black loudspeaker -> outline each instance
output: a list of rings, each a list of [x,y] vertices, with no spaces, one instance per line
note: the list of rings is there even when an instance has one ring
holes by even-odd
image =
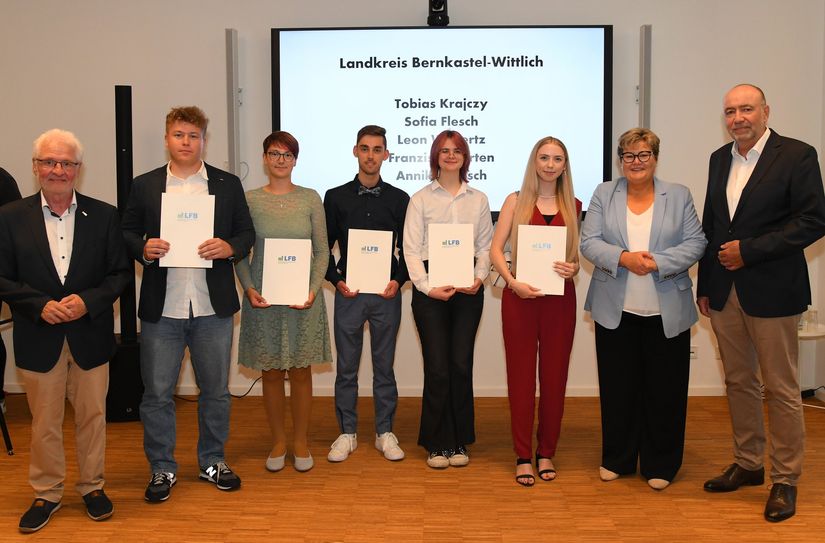
[[[123,343],[123,335],[117,334],[117,350],[109,365],[109,389],[106,401],[106,418],[108,422],[119,422],[136,421],[140,419],[139,408],[144,390],[140,369],[140,347],[139,342]]]
[[[132,114],[131,95],[131,86],[115,86],[116,158],[117,206],[122,217],[128,202],[133,176]],[[121,332],[124,344],[132,343],[137,341],[136,296],[134,276],[120,297]]]
[[[109,373],[110,377],[107,398],[107,421],[114,422],[135,421],[139,420],[139,407],[144,390],[140,370],[140,347],[137,329],[135,284],[134,276],[120,297],[120,314],[121,334],[117,334],[117,350],[110,363]],[[131,90],[131,86],[115,86],[117,198],[118,208],[122,216],[127,204],[133,176]]]

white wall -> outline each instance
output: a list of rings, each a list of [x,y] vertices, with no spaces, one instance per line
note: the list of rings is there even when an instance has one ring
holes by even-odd
[[[259,146],[270,127],[270,27],[367,26],[412,26],[425,24],[427,1],[251,0],[230,3],[218,0],[144,0],[136,3],[119,0],[0,0],[0,73],[4,74],[0,91],[0,163],[17,178],[24,196],[36,190],[30,170],[30,143],[41,131],[56,126],[74,130],[86,147],[85,170],[79,190],[110,202],[115,202],[114,113],[113,85],[127,84],[133,87],[135,173],[143,172],[166,161],[162,141],[164,115],[172,105],[198,104],[211,117],[207,160],[220,167],[226,161],[226,129],[224,28],[236,28],[239,33],[239,69],[244,103],[240,113],[241,159],[252,166],[243,183],[248,190],[263,184]],[[821,0],[790,0],[781,4],[766,0],[671,0],[580,0],[576,2],[552,2],[545,0],[452,0],[449,5],[452,25],[559,24],[614,24],[614,138],[637,123],[638,38],[640,25],[653,24],[652,127],[663,140],[658,175],[691,187],[700,213],[704,199],[708,154],[728,140],[720,117],[723,92],[738,82],[754,82],[764,89],[772,108],[771,126],[782,133],[810,142],[821,152],[825,138],[823,115],[825,108],[825,6]],[[506,391],[499,317],[499,294],[488,290],[476,347],[476,395],[503,395]],[[597,389],[592,320],[580,310],[568,384],[569,395],[596,395]],[[410,290],[406,286],[396,368],[401,394],[419,396],[422,383],[420,348],[409,308]],[[699,348],[691,373],[691,394],[722,394],[723,384],[709,323],[703,319],[694,329],[692,343]],[[824,300],[825,241],[808,249],[815,303]],[[315,386],[318,394],[331,394],[335,375],[328,365],[316,373]],[[232,392],[245,391],[256,375],[233,367]],[[587,263],[576,281],[579,306],[583,303],[592,268]],[[20,390],[20,380],[11,363],[7,371],[7,390]],[[522,158],[513,160],[514,178],[500,181],[518,187]],[[341,182],[349,180],[357,167],[354,162],[341,165]],[[369,393],[370,373],[367,363],[362,371],[362,393]],[[193,391],[191,372],[185,371],[181,391]],[[813,348],[804,351],[806,371],[813,371]],[[381,122],[364,109],[364,123]],[[3,329],[3,336],[10,346],[10,329]],[[331,289],[324,293],[331,310]],[[817,379],[822,385],[825,371]]]
[[[813,289],[813,307],[818,307],[821,312],[824,308],[822,303],[825,299],[825,257],[821,257],[817,259],[818,266],[814,267],[814,273],[812,277]],[[825,383],[825,364],[821,363],[811,363],[814,367],[814,377],[812,385],[815,386]],[[816,341],[815,350],[812,354],[804,353],[814,361],[822,360],[825,356],[825,345]],[[824,252],[825,240],[820,240],[816,245],[815,250],[817,248],[820,256]],[[817,390],[817,396],[820,400],[825,401],[825,390]],[[822,125],[822,140],[823,144],[821,148],[825,147],[825,122]],[[825,55],[823,55],[823,86],[825,89]],[[825,92],[822,92],[822,99],[823,111],[825,111]],[[823,14],[822,21],[823,28],[825,28],[825,14]],[[822,315],[819,320],[825,320],[825,315]]]

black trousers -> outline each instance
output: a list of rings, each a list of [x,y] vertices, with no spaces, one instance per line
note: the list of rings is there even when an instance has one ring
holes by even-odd
[[[7,352],[2,338],[0,338],[0,399],[3,399],[5,397],[4,388],[4,376],[6,365]]]
[[[1,336],[0,338],[0,399],[3,399],[5,397],[4,388],[5,371],[6,365],[7,353],[5,345]],[[2,302],[0,302],[0,310],[2,310]]]
[[[452,449],[475,442],[473,391],[473,360],[475,339],[483,308],[483,287],[474,295],[456,293],[446,302],[433,299],[413,288],[412,309],[422,347],[424,375],[420,429],[418,443],[429,451]]]
[[[595,337],[600,391],[602,434],[602,466],[619,474],[635,473],[638,461],[640,472],[646,479],[657,478],[672,481],[681,466],[683,456],[690,360],[690,331],[686,330],[674,338],[665,338],[660,316],[643,317],[625,312],[618,327],[612,331],[596,323]]]

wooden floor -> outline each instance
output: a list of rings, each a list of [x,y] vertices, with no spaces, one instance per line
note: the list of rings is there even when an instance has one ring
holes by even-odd
[[[603,484],[597,476],[600,454],[599,411],[597,398],[568,398],[556,466],[559,479],[524,489],[514,483],[507,404],[504,398],[477,399],[477,442],[470,450],[472,462],[467,468],[436,471],[426,468],[424,451],[415,445],[420,399],[402,398],[394,427],[408,458],[395,464],[387,461],[372,447],[372,400],[362,399],[359,449],[343,464],[329,464],[325,458],[328,447],[338,434],[331,398],[315,398],[311,442],[317,466],[304,475],[293,470],[290,461],[281,473],[266,473],[263,462],[270,448],[260,396],[234,400],[227,460],[243,479],[242,490],[228,494],[198,480],[195,456],[196,404],[178,399],[178,482],[169,501],[159,504],[145,504],[143,494],[149,473],[142,450],[142,426],[138,423],[116,423],[108,425],[107,490],[115,505],[115,516],[100,524],[90,521],[73,487],[76,476],[72,424],[64,426],[70,468],[62,508],[42,531],[26,537],[18,533],[17,522],[33,498],[27,482],[30,415],[23,395],[7,397],[9,425],[15,446],[15,456],[0,455],[0,541],[118,542],[291,541],[323,542],[416,541],[521,542],[534,541],[750,541],[819,541],[825,524],[825,411],[806,408],[807,452],[797,516],[780,524],[769,524],[761,518],[768,487],[750,487],[730,494],[710,494],[702,491],[702,482],[730,461],[730,429],[724,397],[690,398],[685,462],[674,484],[662,492],[653,492],[638,475]]]

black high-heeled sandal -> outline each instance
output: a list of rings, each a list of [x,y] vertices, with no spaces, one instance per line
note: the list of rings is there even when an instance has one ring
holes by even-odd
[[[527,487],[532,487],[535,483],[535,475],[527,473],[527,474],[516,475],[515,479],[518,484]],[[529,464],[532,465],[532,460],[528,458],[527,459],[521,458],[517,458],[516,463],[517,467],[519,465]]]
[[[537,452],[536,455],[536,468],[538,471],[538,477],[543,481],[548,482],[554,480],[556,477],[556,471],[553,466],[551,458],[542,456]],[[546,460],[550,461],[551,468],[544,469],[540,469],[539,464],[539,460]]]

